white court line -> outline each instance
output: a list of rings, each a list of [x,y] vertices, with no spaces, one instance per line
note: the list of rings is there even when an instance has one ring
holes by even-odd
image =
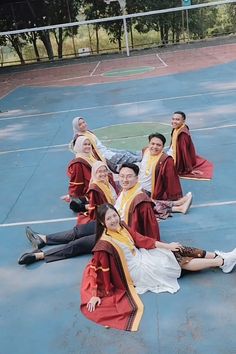
[[[100,60],[96,65],[91,74],[90,75],[90,76],[94,76],[94,74],[101,62]]]
[[[217,206],[228,205],[232,205],[236,204],[236,200],[232,201],[224,202],[217,202],[207,203],[195,205],[192,205],[191,208],[197,208],[208,207]]]
[[[53,219],[49,219],[34,221],[27,221],[12,223],[4,224],[0,224],[0,227],[7,227],[18,226],[25,225],[42,224],[55,223],[60,222],[76,220],[78,218],[76,217],[72,217],[70,218],[65,218]]]
[[[1,112],[0,115],[0,121],[24,118],[37,117],[48,115],[58,114],[62,114],[71,112],[75,112],[91,110],[103,109],[112,107],[116,107],[129,106],[135,104],[139,105],[140,104],[156,102],[168,101],[182,99],[190,98],[195,97],[211,95],[225,94],[232,93],[236,92],[236,88],[232,90],[218,91],[212,91],[205,93],[200,93],[189,95],[166,97],[155,99],[139,101],[127,102],[125,103],[113,104],[96,106],[72,109],[57,111],[48,112],[31,114],[18,116],[10,117],[2,117],[1,119]]]
[[[159,59],[164,66],[164,67],[168,67],[167,63],[165,63],[163,59],[159,56],[160,55],[156,53],[157,58]]]
[[[13,150],[9,150],[1,152],[0,151],[0,155],[11,153],[16,153],[20,152],[33,151],[37,150],[48,149],[62,147],[68,147],[69,145],[69,143],[67,144],[54,145],[48,146],[44,146],[32,148],[28,148]]]
[[[220,126],[216,127],[218,126],[212,127],[200,128],[190,129],[190,131],[200,131],[204,130],[202,131],[208,130],[212,130],[224,128],[236,127],[236,124],[227,124],[229,125],[224,125]]]
[[[66,218],[50,219],[40,220],[28,221],[18,222],[12,223],[0,224],[0,228],[9,227],[19,226],[26,225],[41,224],[56,223],[68,221],[72,221],[77,219],[77,217],[69,217],[71,218]],[[206,203],[204,204],[192,205],[191,208],[201,208],[219,206],[228,205],[232,205],[236,204],[236,200],[233,201],[219,202]]]
[[[28,148],[12,150],[2,151],[1,150],[0,155],[2,155],[10,153],[14,153],[31,151],[45,149],[50,149],[64,147],[68,147],[69,143],[65,144],[47,146],[44,146],[32,148]],[[191,133],[193,131],[199,131],[212,130],[226,128],[236,127],[236,124],[229,124],[231,125],[226,125],[211,127],[202,128],[190,129]],[[111,141],[111,140],[115,141],[124,140],[131,140],[135,138],[142,137],[146,137],[150,134],[145,134],[143,135],[129,136],[125,137],[115,138],[102,139],[103,142]],[[107,126],[95,129],[93,130],[96,131],[101,130],[105,128],[113,127],[119,125],[127,125],[141,123],[143,122],[129,122],[131,123],[120,124]],[[145,124],[159,124],[171,127],[170,124],[161,122],[145,122]],[[167,133],[161,133],[164,135],[169,135],[168,131]]]

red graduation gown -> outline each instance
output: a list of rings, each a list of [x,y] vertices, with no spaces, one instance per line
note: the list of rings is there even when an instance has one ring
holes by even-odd
[[[155,175],[155,179],[154,190],[152,194],[152,198],[158,200],[177,200],[183,196],[182,190],[179,178],[176,169],[174,165],[174,161],[172,157],[163,152],[161,157],[156,166]]]
[[[184,178],[210,180],[213,176],[213,165],[211,162],[196,154],[189,130],[186,125],[179,133],[177,138],[176,155],[176,168],[179,175]]]
[[[69,186],[69,194],[71,197],[78,198],[86,195],[86,194],[91,176],[91,167],[86,160],[83,159],[79,157],[74,159],[69,163],[67,171],[67,174],[70,179]]]
[[[91,183],[87,192],[88,202],[89,203],[88,208],[88,212],[84,213],[79,213],[77,220],[77,224],[85,224],[93,220],[96,220],[96,207],[103,204],[108,202],[104,193],[97,185],[92,183],[92,185]],[[112,175],[109,175],[109,183],[112,185],[118,195],[118,189],[115,183]]]
[[[159,226],[153,209],[155,205],[153,201],[144,193],[139,193],[133,200],[129,207],[128,216],[128,226],[133,230],[141,234],[149,237],[159,241],[160,239],[160,235]]]
[[[81,287],[81,311],[87,318],[101,325],[123,330],[132,331],[137,331],[143,312],[143,305],[129,278],[131,276],[127,272],[127,265],[122,252],[119,251],[119,247],[112,245],[109,241],[99,240],[93,249],[94,257],[87,266],[84,272]],[[150,249],[155,248],[155,240],[144,237],[127,227],[134,240],[136,247]],[[89,312],[86,306],[92,296],[99,296],[102,300],[101,304],[93,312]]]

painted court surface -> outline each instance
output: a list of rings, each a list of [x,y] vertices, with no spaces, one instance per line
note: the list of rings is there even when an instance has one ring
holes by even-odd
[[[72,136],[72,120],[76,115],[85,117],[90,127],[108,146],[139,150],[147,143],[147,135],[155,131],[161,132],[169,138],[171,113],[176,110],[185,111],[195,145],[199,154],[214,162],[215,169],[213,181],[207,182],[181,180],[184,192],[193,191],[193,206],[187,215],[175,215],[160,224],[162,241],[175,241],[209,250],[219,249],[227,251],[236,247],[236,186],[235,146],[236,122],[236,43],[214,46],[136,55],[114,59],[90,60],[82,63],[77,60],[68,64],[32,66],[24,69],[9,69],[0,74],[1,85],[0,92],[0,178],[1,182],[0,213],[0,354],[85,354],[89,353],[170,354],[236,353],[235,323],[236,313],[236,270],[230,274],[224,274],[218,269],[185,275],[179,280],[180,291],[174,295],[148,293],[141,296],[145,309],[139,332],[132,333],[103,328],[85,319],[80,312],[80,283],[83,270],[91,256],[85,256],[48,264],[39,262],[27,267],[18,265],[17,260],[21,254],[31,249],[24,232],[25,225],[32,225],[33,229],[42,233],[50,233],[73,228],[76,217],[59,197],[67,192],[66,166],[73,157],[67,146]]]

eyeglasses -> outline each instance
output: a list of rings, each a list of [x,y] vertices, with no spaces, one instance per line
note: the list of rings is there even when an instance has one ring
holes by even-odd
[[[123,180],[125,179],[130,180],[136,177],[137,176],[133,174],[125,175],[121,175],[123,174],[119,175],[119,177],[122,181]]]

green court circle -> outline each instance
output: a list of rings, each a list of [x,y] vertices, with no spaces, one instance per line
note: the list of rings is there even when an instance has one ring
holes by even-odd
[[[103,76],[110,77],[116,77],[129,76],[138,74],[142,74],[148,72],[149,72],[155,69],[154,67],[150,66],[146,66],[142,67],[139,67],[127,69],[119,69],[108,71],[104,73],[103,72]]]
[[[171,127],[170,125],[157,122],[134,122],[128,123],[120,124],[109,126],[103,128],[95,129],[94,131],[97,137],[108,147],[119,149],[129,150],[134,151],[140,150],[148,144],[148,135],[157,132],[163,134],[166,138],[166,146],[168,146],[170,141]]]

